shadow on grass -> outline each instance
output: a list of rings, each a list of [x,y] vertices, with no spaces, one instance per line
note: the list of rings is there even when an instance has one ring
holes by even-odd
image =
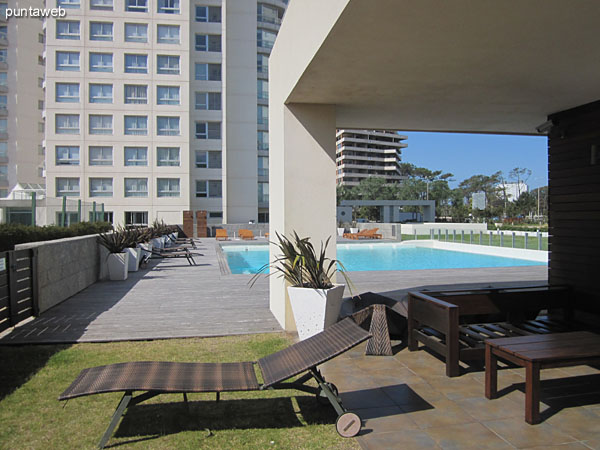
[[[70,345],[36,345],[16,346],[12,345],[10,346],[0,346],[0,401],[23,385],[47,364],[48,360],[55,354],[70,347]]]
[[[206,431],[205,436],[209,438],[211,431],[224,430],[275,429],[299,427],[310,425],[329,424],[334,425],[337,417],[335,410],[329,405],[319,406],[314,396],[302,396],[288,397],[210,401],[190,401],[187,408],[185,402],[160,403],[137,405],[127,410],[114,436],[118,438],[134,438],[139,441],[140,436],[151,436],[155,437],[189,431]],[[295,397],[297,406],[292,402]]]

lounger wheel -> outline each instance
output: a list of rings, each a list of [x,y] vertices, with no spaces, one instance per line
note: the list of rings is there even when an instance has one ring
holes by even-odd
[[[316,394],[316,398],[317,402],[321,405],[327,405],[331,403],[323,390],[324,389],[319,388],[318,392]],[[329,388],[336,397],[338,396],[338,391],[336,386],[332,383],[326,383]]]
[[[336,429],[339,435],[347,438],[356,436],[360,431],[362,426],[360,417],[356,414],[352,412],[346,412],[340,415],[339,415],[336,421]]]

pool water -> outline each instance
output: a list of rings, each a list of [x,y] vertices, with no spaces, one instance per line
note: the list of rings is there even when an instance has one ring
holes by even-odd
[[[522,266],[544,265],[540,262],[521,259],[436,249],[423,247],[393,244],[378,244],[372,245],[358,244],[339,244],[337,248],[337,258],[345,267],[347,271],[372,271],[467,268]],[[232,274],[253,274],[258,272],[259,268],[268,262],[269,254],[267,245],[232,245],[223,247]]]

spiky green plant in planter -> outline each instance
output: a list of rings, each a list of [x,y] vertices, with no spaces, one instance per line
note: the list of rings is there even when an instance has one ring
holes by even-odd
[[[128,234],[120,231],[116,231],[111,233],[103,233],[99,234],[98,239],[99,243],[107,249],[111,253],[121,253],[124,249],[129,247],[129,239]]]

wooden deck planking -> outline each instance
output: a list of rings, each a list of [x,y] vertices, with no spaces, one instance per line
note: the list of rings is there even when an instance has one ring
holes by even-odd
[[[197,252],[206,255],[195,257],[199,266],[189,266],[184,258],[151,261],[148,269],[129,274],[128,280],[117,282],[104,281],[96,283],[30,322],[16,328],[0,340],[0,344],[94,342],[171,338],[201,337],[282,331],[269,309],[268,280],[261,278],[251,290],[247,284],[252,275],[233,275],[221,272],[213,239],[204,239]],[[547,279],[547,269],[544,265],[523,267],[402,271],[353,272],[349,274],[358,292],[374,291],[398,300],[403,299],[408,290],[518,285],[544,284]],[[347,288],[345,295],[350,296]]]

